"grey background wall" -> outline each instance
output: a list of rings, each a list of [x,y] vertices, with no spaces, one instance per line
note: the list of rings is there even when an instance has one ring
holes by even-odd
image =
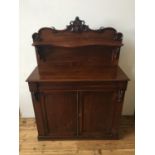
[[[31,35],[39,29],[44,26],[49,27],[53,26],[59,29],[64,29],[69,22],[77,16],[86,21],[86,23],[92,28],[98,28],[102,26],[106,27],[110,26],[115,28],[119,31],[123,33],[124,37],[124,45],[121,50],[120,59],[119,64],[124,71],[129,76],[130,80],[126,93],[125,98],[125,103],[123,109],[123,114],[128,115],[132,115],[134,112],[134,76],[135,74],[134,67],[135,69],[134,58],[135,53],[134,48],[134,29],[135,31],[134,22],[134,0],[116,0],[118,1],[110,0],[58,0],[20,0],[20,93],[19,95],[20,109],[22,117],[34,117],[33,109],[32,104],[31,98],[27,83],[25,81],[28,76],[32,71],[36,65],[36,61],[34,48],[31,46],[32,42]]]

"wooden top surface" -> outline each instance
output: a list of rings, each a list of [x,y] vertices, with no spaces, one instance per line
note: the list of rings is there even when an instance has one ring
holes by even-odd
[[[75,82],[90,81],[94,81],[92,82],[99,81],[103,82],[106,81],[128,81],[129,79],[126,75],[120,68],[121,67],[108,67],[104,68],[98,67],[82,68],[68,67],[64,68],[60,67],[54,67],[47,71],[48,70],[39,70],[39,68],[37,66],[30,75],[27,80],[27,82]]]

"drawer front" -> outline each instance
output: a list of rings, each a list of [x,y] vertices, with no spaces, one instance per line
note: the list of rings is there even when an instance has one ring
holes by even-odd
[[[108,89],[112,90],[116,89],[115,90],[121,89],[125,90],[127,86],[127,81],[122,81],[116,82],[118,81],[114,82],[109,81],[105,82],[72,82],[66,83],[68,82],[60,83],[61,82],[57,83],[38,83],[38,89],[40,92],[45,91],[52,90],[50,91],[55,90],[69,90],[73,91],[88,90],[101,90],[103,89],[108,90]]]

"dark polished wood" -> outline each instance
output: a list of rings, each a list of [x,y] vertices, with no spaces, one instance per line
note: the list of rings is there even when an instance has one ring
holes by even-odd
[[[43,116],[45,119],[47,131],[47,135],[49,136],[58,137],[69,137],[76,136],[77,134],[77,101],[76,92],[58,91],[60,92],[47,92],[41,95],[42,99],[43,97],[43,103],[42,101],[43,106],[43,110],[45,111]]]
[[[118,32],[113,28],[102,28],[95,30],[90,29],[88,25],[77,17],[76,19],[69,24],[65,30],[57,30],[54,28],[41,28],[38,32],[33,34],[33,46],[35,46],[37,62],[38,66],[33,71],[27,80],[32,97],[38,132],[38,138],[40,139],[117,139],[119,134],[119,129],[120,119],[123,103],[126,87],[127,89],[128,78],[118,65],[120,50],[122,43],[122,33]]]
[[[44,70],[40,69],[37,67],[33,70],[32,74],[28,77],[27,81],[30,82],[62,82],[78,82],[82,81],[87,82],[91,81],[93,82],[97,81],[101,82],[110,81],[124,81],[129,80],[128,78],[125,74],[121,69],[120,67],[106,67],[102,68],[98,67],[90,67],[85,68],[81,66],[81,68],[69,67],[61,66],[63,67],[58,67],[50,68],[50,70]]]
[[[90,91],[86,90],[88,91],[81,91],[80,94],[79,98],[80,100],[79,104],[80,106],[80,113],[79,111],[80,119],[80,131],[79,135],[85,136],[87,137],[91,136],[100,137],[104,136],[108,134],[111,134],[111,129],[113,117],[115,101],[115,93],[117,93],[113,90],[98,90]]]

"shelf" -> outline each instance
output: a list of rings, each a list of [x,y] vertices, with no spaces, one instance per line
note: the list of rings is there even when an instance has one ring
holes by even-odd
[[[68,39],[64,40],[55,40],[48,42],[42,41],[38,42],[40,41],[37,41],[32,44],[34,46],[52,46],[65,47],[69,47],[67,48],[72,47],[72,48],[75,47],[89,46],[93,45],[106,46],[114,46],[119,47],[123,45],[120,41],[110,41],[106,40],[106,41],[102,39],[88,39],[84,40],[74,39],[75,40],[71,39]]]

